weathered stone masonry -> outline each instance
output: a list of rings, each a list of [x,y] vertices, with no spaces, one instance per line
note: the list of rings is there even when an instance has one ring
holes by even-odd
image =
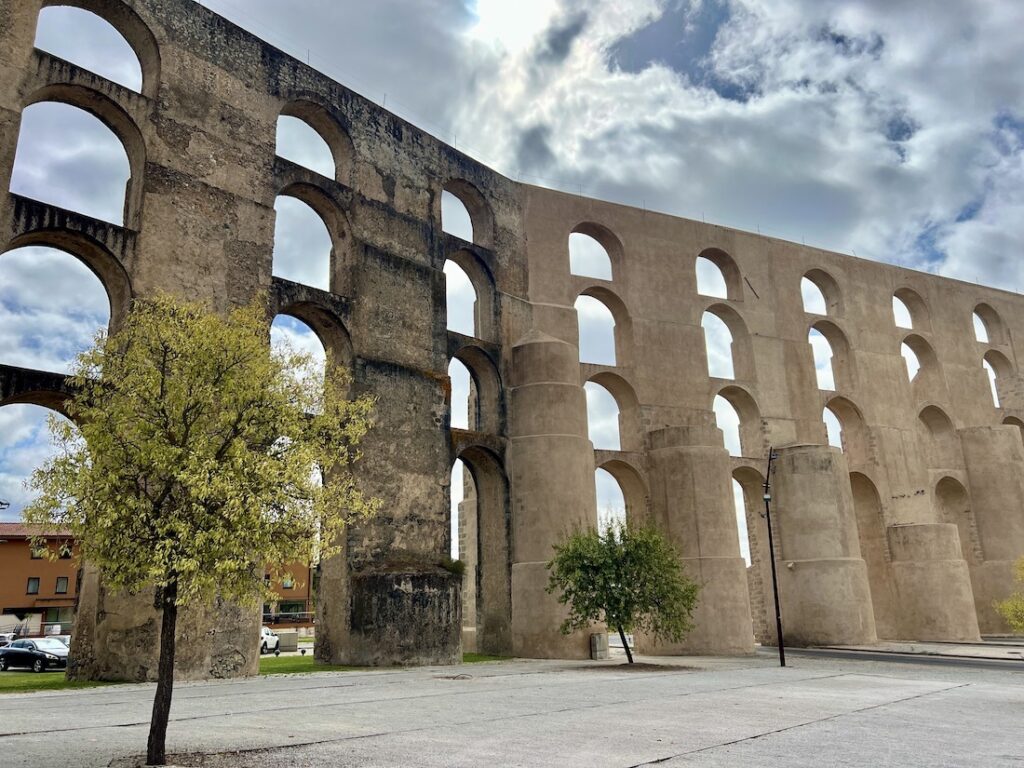
[[[766,537],[759,509],[766,449],[781,448],[775,485],[783,611],[794,643],[871,642],[878,637],[952,641],[1005,630],[990,604],[1011,586],[1010,564],[1024,546],[1024,388],[1016,366],[1024,299],[1005,293],[728,229],[518,184],[492,171],[189,0],[0,0],[0,185],[8,190],[22,109],[40,101],[66,102],[99,116],[124,143],[132,170],[123,228],[10,194],[0,197],[0,249],[36,244],[65,248],[91,267],[108,289],[115,327],[133,298],[162,290],[210,300],[221,309],[266,292],[273,311],[307,322],[353,374],[354,390],[378,395],[377,428],[366,443],[361,482],[386,503],[382,517],[349,533],[346,552],[325,565],[318,604],[318,658],[368,664],[441,662],[459,658],[462,603],[459,579],[438,566],[450,546],[449,479],[453,460],[463,458],[474,480],[476,513],[466,539],[474,543],[471,619],[478,649],[530,656],[583,657],[588,639],[558,634],[560,608],[544,590],[550,547],[566,530],[595,521],[594,469],[605,468],[622,484],[631,520],[650,519],[674,539],[690,572],[706,585],[695,632],[678,648],[640,641],[648,652],[747,653],[770,633]],[[155,668],[156,617],[149,600],[107,594],[94,572],[84,581],[75,639],[80,677],[144,677]],[[32,47],[38,12],[48,4],[75,5],[105,17],[131,42],[144,68],[142,93],[133,92]],[[274,201],[281,193],[299,198],[321,214],[334,242],[330,292],[272,278]],[[254,673],[257,616],[220,606],[216,623],[201,610],[183,622],[189,642],[180,673],[188,678]],[[337,161],[334,179],[275,157],[275,129],[282,113],[304,119],[328,142]],[[584,293],[605,302],[616,318],[617,366],[580,365],[575,299]],[[478,290],[478,339],[447,332],[443,265],[450,258],[464,268]],[[593,380],[608,388],[619,403],[622,451],[594,451],[588,439],[583,383]],[[61,379],[0,366],[0,404],[28,401],[59,408]],[[707,309],[732,330],[736,380],[709,379],[701,318]],[[567,241],[573,231],[594,236],[612,256],[612,281],[570,275]],[[450,430],[448,362],[461,359],[474,375],[476,419],[471,430]],[[743,458],[727,455],[710,407],[718,393],[730,400],[742,417]],[[459,196],[473,217],[475,244],[444,234],[439,223],[442,189]],[[818,390],[807,334],[813,325],[833,343],[837,392]],[[740,556],[730,483],[735,477],[746,489],[755,570],[749,575]],[[729,286],[728,299],[705,298],[696,291],[694,259],[701,254],[718,264]],[[828,317],[807,315],[799,300],[804,275],[820,286],[829,304]],[[844,451],[828,447],[821,414],[827,404],[844,422]],[[894,327],[892,295],[900,295],[915,317],[913,333]],[[922,373],[909,382],[899,351],[904,340],[922,360]],[[993,407],[982,358],[997,367],[1001,407]],[[991,342],[977,343],[970,324],[975,311],[987,322]]]

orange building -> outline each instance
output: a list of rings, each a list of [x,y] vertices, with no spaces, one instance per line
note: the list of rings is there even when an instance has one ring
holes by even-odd
[[[68,535],[52,535],[47,537],[47,545],[51,552],[58,554],[58,559],[52,560],[32,548],[30,539],[35,531],[19,523],[0,523],[0,632],[24,631],[28,634],[37,635],[44,632],[70,633],[78,587],[78,574],[73,541]]]
[[[294,565],[278,570],[268,567],[265,577],[278,599],[263,605],[263,623],[272,626],[312,626],[314,613],[313,594],[313,582],[315,569],[302,565]]]

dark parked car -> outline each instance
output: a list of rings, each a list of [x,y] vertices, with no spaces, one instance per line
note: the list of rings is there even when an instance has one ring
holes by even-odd
[[[29,668],[36,672],[42,672],[49,668],[58,668],[63,669],[67,668],[68,647],[58,640],[53,638],[38,638],[34,639],[19,639],[0,649],[0,671],[5,671],[16,667]]]

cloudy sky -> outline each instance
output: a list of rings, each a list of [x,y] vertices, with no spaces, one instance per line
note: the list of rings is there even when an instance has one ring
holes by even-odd
[[[1017,0],[848,0],[391,0],[292,0],[202,0],[204,4],[469,153],[514,178],[731,226],[1015,290],[1024,288],[1024,61],[1020,45],[1024,5]],[[115,191],[125,169],[109,145],[81,138],[48,155],[20,150],[16,189],[37,197],[58,173],[77,182],[59,186],[56,197],[119,216]],[[51,8],[39,45],[132,83],[134,65],[87,23]],[[42,107],[24,120],[40,138],[67,123]]]

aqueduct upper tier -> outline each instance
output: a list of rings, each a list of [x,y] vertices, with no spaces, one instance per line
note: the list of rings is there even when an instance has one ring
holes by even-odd
[[[458,658],[462,623],[480,650],[543,657],[585,657],[587,637],[559,635],[560,607],[544,590],[552,546],[566,531],[596,522],[595,469],[607,470],[622,488],[630,521],[650,521],[669,534],[704,591],[693,634],[678,648],[640,641],[648,652],[749,653],[757,639],[773,642],[765,593],[768,557],[760,488],[769,446],[779,449],[774,489],[784,616],[793,643],[869,643],[880,637],[959,641],[1006,630],[990,605],[1011,589],[1011,561],[1024,553],[1024,393],[1017,355],[1024,332],[1024,299],[1012,294],[747,233],[525,185],[502,176],[190,0],[0,0],[0,252],[35,244],[64,249],[89,266],[107,288],[114,326],[134,298],[165,290],[227,307],[267,293],[272,312],[302,319],[353,372],[355,389],[378,395],[377,428],[366,443],[360,482],[386,503],[380,518],[349,533],[346,553],[324,564],[318,603],[318,656],[327,661],[370,664],[435,662]],[[72,105],[100,119],[123,145],[130,171],[122,222],[108,222],[9,193],[23,111],[46,101]],[[98,573],[84,581],[76,628],[80,676],[145,678],[155,666],[156,626],[151,602],[105,593]],[[69,4],[104,17],[128,42],[140,60],[141,87],[135,91],[33,47],[40,10]],[[332,246],[320,287],[274,277],[275,202],[282,196],[300,200],[322,219]],[[181,673],[196,677],[253,673],[256,615],[237,612],[204,633],[210,617],[195,614],[182,630],[195,635]],[[59,408],[66,391],[60,377],[0,364],[0,405],[24,401]],[[300,118],[329,146],[332,162],[316,171],[276,156],[275,136],[281,116]],[[451,546],[449,476],[456,458],[470,470],[463,528],[469,584],[438,566]],[[444,266],[450,260],[465,270],[477,293],[472,335],[447,331]],[[611,318],[613,359],[582,363],[578,303],[597,302]],[[584,385],[608,391],[619,410],[619,449],[593,448]],[[452,429],[448,366],[455,357],[471,371],[473,416],[467,429]],[[611,269],[598,277],[573,274],[569,241],[587,236],[605,251]],[[472,243],[442,231],[442,192],[460,199],[472,221]],[[716,397],[736,413],[738,442],[730,456],[715,418]],[[741,558],[733,482],[744,490],[751,566]],[[715,333],[726,339],[724,351],[708,349]],[[715,276],[714,288],[699,284],[698,271]]]

